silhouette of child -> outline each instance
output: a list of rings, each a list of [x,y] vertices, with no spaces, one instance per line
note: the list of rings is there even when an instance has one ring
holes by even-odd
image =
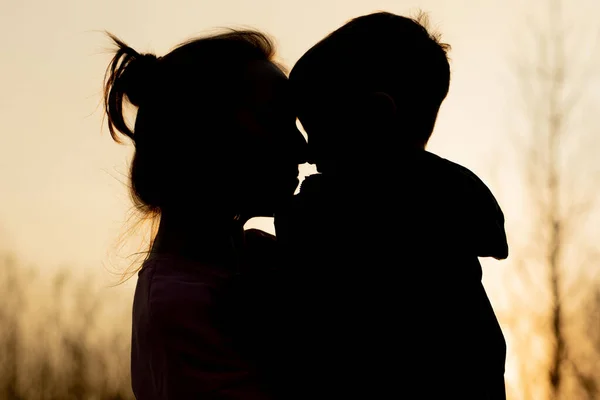
[[[297,289],[292,329],[297,336],[294,359],[299,375],[305,378],[300,385],[310,397],[317,388],[321,398],[345,398],[349,396],[368,398],[394,398],[416,389],[420,394],[408,398],[504,399],[505,340],[482,284],[482,272],[478,257],[507,258],[508,252],[503,213],[486,185],[468,169],[426,151],[440,107],[449,90],[450,70],[447,54],[449,46],[441,43],[438,36],[429,32],[425,15],[413,19],[382,12],[355,18],[316,44],[297,62],[290,74],[297,115],[308,135],[310,158],[320,173],[307,178],[290,204],[274,216],[277,238],[292,265],[292,281]]]

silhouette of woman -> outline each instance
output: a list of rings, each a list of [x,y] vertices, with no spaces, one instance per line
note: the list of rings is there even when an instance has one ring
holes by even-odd
[[[243,226],[248,219],[258,216],[272,216],[279,203],[292,196],[297,185],[298,165],[302,160],[305,143],[295,124],[295,116],[289,104],[286,75],[273,60],[275,49],[270,39],[259,31],[229,31],[190,41],[179,46],[163,57],[139,53],[112,35],[118,50],[109,65],[105,79],[105,110],[112,139],[120,143],[123,136],[133,140],[135,151],[130,173],[132,198],[139,209],[160,219],[158,231],[148,256],[139,272],[133,307],[131,369],[133,390],[137,399],[264,399],[271,398],[253,363],[239,353],[222,327],[229,316],[220,314],[219,300],[229,282],[242,269],[248,243],[262,243],[259,232],[244,231]],[[134,129],[126,123],[126,101],[137,108]]]

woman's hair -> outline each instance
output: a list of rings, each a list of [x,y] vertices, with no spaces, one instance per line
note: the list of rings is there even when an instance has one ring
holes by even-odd
[[[112,34],[108,34],[117,47],[116,52],[107,69],[104,82],[104,105],[111,137],[120,144],[125,136],[136,146],[130,172],[130,192],[136,208],[147,216],[157,216],[171,200],[176,205],[177,196],[183,196],[179,188],[192,186],[203,182],[190,182],[190,177],[185,174],[186,170],[193,165],[196,171],[199,162],[211,163],[226,162],[222,157],[231,139],[221,134],[233,120],[233,113],[248,91],[243,79],[248,64],[253,61],[273,61],[275,50],[273,43],[265,34],[251,30],[236,30],[230,29],[222,33],[185,42],[161,58],[151,53],[139,53]],[[137,109],[133,129],[127,122],[127,103]],[[217,168],[205,178],[216,184],[219,180]]]

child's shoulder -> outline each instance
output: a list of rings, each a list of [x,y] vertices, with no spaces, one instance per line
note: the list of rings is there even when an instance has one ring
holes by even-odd
[[[435,168],[440,169],[447,173],[454,174],[457,176],[466,177],[470,179],[479,179],[476,174],[466,167],[448,159],[442,157],[434,153],[428,151],[424,151],[424,160]]]
[[[488,189],[486,185],[481,178],[468,168],[464,166],[452,161],[430,152],[425,152],[425,159],[431,166],[432,172],[443,178],[447,182],[453,184],[460,184]]]
[[[469,198],[472,202],[488,204],[494,208],[498,214],[502,214],[500,207],[493,193],[484,181],[476,174],[468,168],[457,163],[428,152],[428,158],[438,165],[435,169],[443,182],[445,188],[452,189],[450,191],[462,199]]]

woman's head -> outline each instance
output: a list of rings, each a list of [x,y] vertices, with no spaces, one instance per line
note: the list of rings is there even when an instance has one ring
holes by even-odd
[[[118,49],[108,68],[104,88],[106,112],[111,136],[119,143],[124,135],[134,142],[136,151],[131,166],[131,192],[137,206],[142,210],[157,213],[167,210],[192,212],[230,217],[237,215],[254,216],[271,214],[277,201],[293,193],[305,143],[295,124],[295,114],[289,105],[287,78],[273,59],[275,51],[272,42],[260,32],[232,30],[221,34],[190,41],[179,46],[163,57],[139,53],[112,35]],[[138,109],[133,129],[125,122],[126,101]]]

